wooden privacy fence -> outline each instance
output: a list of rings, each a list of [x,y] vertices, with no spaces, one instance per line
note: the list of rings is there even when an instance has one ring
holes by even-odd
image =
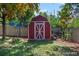
[[[28,34],[27,27],[18,27],[18,28],[13,26],[7,25],[6,26],[6,36],[19,37],[27,37]],[[2,25],[0,23],[0,35],[2,35]]]
[[[79,28],[74,28],[72,31],[72,40],[79,43]]]

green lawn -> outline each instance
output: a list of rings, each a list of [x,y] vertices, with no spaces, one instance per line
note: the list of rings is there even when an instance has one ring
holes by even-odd
[[[62,56],[62,55],[67,55],[68,56],[68,55],[79,55],[78,53],[74,52],[73,50],[68,47],[65,47],[65,46],[59,46],[55,44],[55,42],[51,40],[51,41],[23,41],[24,40],[16,39],[15,41],[14,39],[6,39],[4,42],[0,42],[0,54],[1,56],[34,56],[35,55],[35,56],[49,56],[50,55],[50,56]],[[12,41],[13,40],[13,41]]]

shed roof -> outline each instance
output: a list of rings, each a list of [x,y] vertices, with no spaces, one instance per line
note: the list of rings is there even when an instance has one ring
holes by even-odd
[[[48,21],[47,18],[44,17],[40,15],[37,16],[33,18],[32,17],[32,21]]]

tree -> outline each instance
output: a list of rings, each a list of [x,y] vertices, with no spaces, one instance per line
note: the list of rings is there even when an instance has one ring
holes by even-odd
[[[62,28],[63,34],[64,39],[67,39],[69,37],[65,35],[68,35],[68,29],[69,25],[73,22],[70,21],[72,21],[72,17],[71,14],[72,16],[72,11],[73,9],[72,4],[68,3],[66,3],[62,8],[60,12],[59,11],[59,16],[60,20],[59,24]]]
[[[39,14],[47,18],[48,18],[48,16],[47,12],[40,12]]]
[[[72,23],[71,26],[73,28],[79,28],[79,18],[75,18]]]
[[[58,26],[59,21],[58,17],[57,17],[54,15],[50,14],[49,16],[49,20],[52,27],[55,28]]]
[[[73,18],[79,18],[79,3],[72,3],[73,11],[72,9],[72,14]]]
[[[5,29],[6,31],[5,27],[6,23],[6,19],[9,19],[15,17],[21,18],[21,17],[25,16],[25,12],[27,12],[27,10],[38,11],[39,9],[38,8],[38,4],[33,3],[35,4],[29,3],[24,4],[26,3],[22,4],[24,3],[17,3],[19,4],[11,3],[13,4],[7,3],[9,4],[0,4],[0,9],[1,17],[0,18],[2,18],[2,22],[3,32],[3,39],[5,39]]]
[[[40,12],[40,16],[41,15],[47,18],[50,23],[52,27],[56,27],[58,25],[59,21],[59,20],[55,15],[49,14],[49,15],[45,12]]]

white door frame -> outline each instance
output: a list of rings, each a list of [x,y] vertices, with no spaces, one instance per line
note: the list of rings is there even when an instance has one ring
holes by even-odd
[[[45,39],[45,22],[39,23],[41,22],[36,23],[38,22],[34,22],[34,39],[37,39],[37,38],[36,35],[36,25],[39,24],[43,24],[43,35],[44,35],[43,39]],[[40,40],[42,39],[38,39],[39,40]]]

